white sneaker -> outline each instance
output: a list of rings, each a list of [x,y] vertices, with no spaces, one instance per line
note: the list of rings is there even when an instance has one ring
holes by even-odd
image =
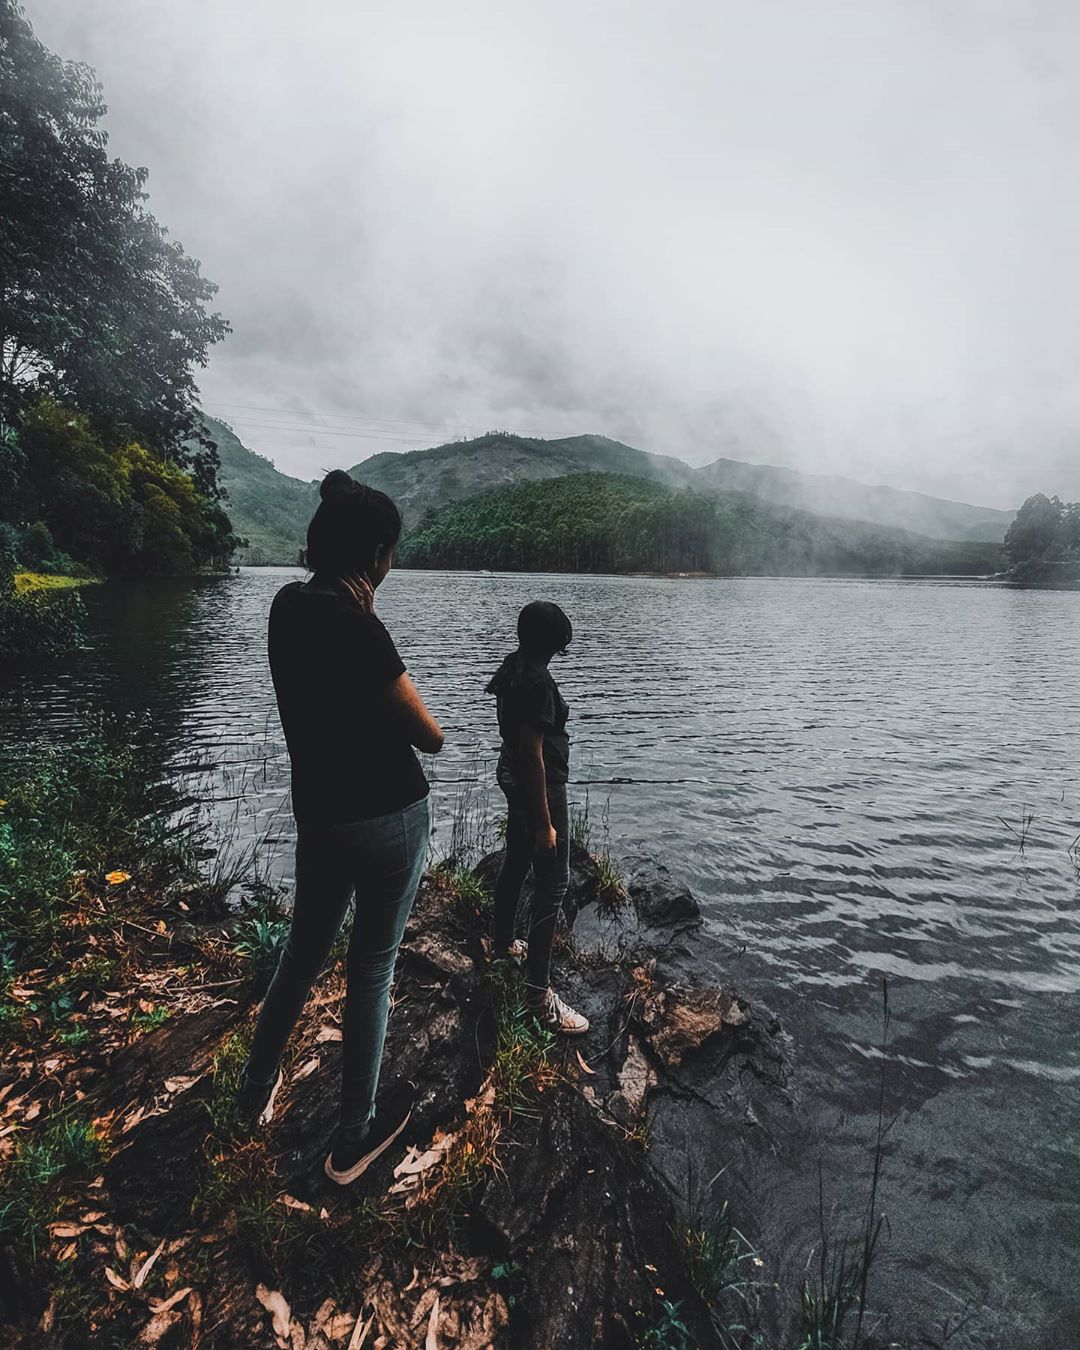
[[[554,1033],[574,1036],[586,1034],[590,1028],[589,1020],[562,1000],[551,987],[543,991],[529,991],[528,1000],[529,1010],[543,1028]]]

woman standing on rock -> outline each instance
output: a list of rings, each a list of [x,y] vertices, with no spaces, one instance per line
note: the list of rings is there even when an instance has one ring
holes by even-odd
[[[402,1132],[413,1107],[407,1091],[375,1103],[388,1014],[388,1000],[397,952],[425,864],[430,830],[428,784],[414,750],[438,752],[444,735],[415,689],[387,631],[374,612],[376,590],[387,575],[401,530],[401,515],[390,498],[335,469],[324,480],[306,540],[311,579],[284,585],[273,601],[269,621],[269,662],[292,768],[292,798],[297,827],[295,895],[291,929],[261,1011],[240,1091],[240,1111],[248,1121],[269,1121],[281,1077],[279,1062],[288,1038],[330,950],[355,890],[355,914],[347,957],[347,998],[344,1012],[340,1122],[325,1170],[340,1185],[353,1181]]]
[[[502,742],[496,777],[508,803],[505,858],[495,892],[494,949],[496,958],[521,954],[522,945],[514,941],[515,918],[524,882],[531,866],[534,882],[525,970],[527,1006],[543,1028],[568,1035],[581,1035],[589,1030],[589,1021],[563,1001],[550,986],[551,952],[557,917],[568,886],[569,852],[567,789],[569,763],[568,708],[548,668],[552,656],[564,653],[572,638],[572,625],[560,607],[550,602],[535,601],[522,608],[517,623],[519,647],[507,656],[485,689],[496,696],[498,721]]]

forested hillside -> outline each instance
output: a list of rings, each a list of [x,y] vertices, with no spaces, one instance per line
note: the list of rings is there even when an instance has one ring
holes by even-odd
[[[250,565],[295,564],[304,545],[307,526],[318,501],[317,484],[296,479],[279,472],[270,460],[246,448],[227,424],[210,417],[204,417],[204,435],[216,445],[220,461],[220,480],[227,494],[227,508],[235,530],[244,543],[237,553],[237,560]]]
[[[625,475],[575,475],[498,489],[428,514],[402,544],[399,561],[405,566],[554,571],[636,571],[798,575],[809,574],[987,574],[1000,566],[1002,551],[994,545],[938,541],[900,530],[820,516],[765,504],[745,494],[709,494],[672,487]]]
[[[690,486],[695,480],[695,470],[678,459],[648,453],[601,436],[589,435],[552,440],[523,437],[504,432],[492,432],[482,437],[412,452],[378,454],[349,470],[357,478],[388,493],[398,503],[409,525],[416,522],[427,508],[473,496],[488,489],[573,474],[602,472],[628,474],[675,486]]]

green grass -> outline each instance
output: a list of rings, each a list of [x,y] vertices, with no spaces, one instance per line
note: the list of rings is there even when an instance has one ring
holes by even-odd
[[[755,1344],[753,1329],[760,1303],[760,1283],[755,1271],[762,1263],[757,1253],[734,1223],[728,1202],[724,1202],[709,1215],[695,1213],[681,1237],[689,1277],[707,1307],[722,1350],[739,1350],[745,1346]]]
[[[281,909],[279,896],[273,888],[264,882],[255,882],[249,888],[243,903],[242,916],[234,926],[235,947],[236,953],[247,961],[250,977],[259,986],[267,984],[274,973],[280,953],[290,928],[290,919]]]
[[[28,571],[14,573],[13,580],[15,593],[20,596],[31,593],[75,588],[95,583],[95,579],[62,575],[52,575]]]
[[[470,869],[450,859],[436,864],[433,873],[455,916],[469,927],[486,929],[489,925],[492,912],[492,897]]]
[[[619,870],[609,853],[605,850],[594,857],[598,872],[597,905],[598,911],[602,917],[612,918],[626,908],[629,903],[629,898],[625,883]]]
[[[13,1238],[36,1256],[39,1247],[48,1241],[47,1226],[56,1219],[60,1202],[59,1181],[71,1181],[73,1174],[89,1179],[106,1155],[106,1145],[90,1122],[69,1116],[51,1121],[37,1134],[20,1139],[0,1178],[0,1237]]]
[[[525,1005],[523,983],[519,972],[509,971],[491,976],[496,1014],[496,1045],[492,1071],[497,1107],[509,1114],[526,1106],[533,1096],[538,1083],[543,1082],[550,1065],[550,1056],[557,1039],[552,1033],[540,1027]]]
[[[681,1316],[681,1302],[664,1299],[660,1303],[658,1312],[654,1321],[644,1332],[639,1339],[639,1345],[654,1350],[696,1350],[695,1342],[688,1327]]]

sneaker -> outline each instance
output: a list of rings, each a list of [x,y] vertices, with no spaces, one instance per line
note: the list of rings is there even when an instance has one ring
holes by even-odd
[[[376,1112],[358,1135],[345,1135],[339,1130],[332,1152],[326,1159],[324,1169],[328,1178],[342,1186],[348,1185],[361,1176],[394,1142],[405,1128],[412,1114],[416,1091],[415,1083],[405,1082],[398,1085],[381,1100],[376,1103]]]
[[[241,1122],[251,1128],[269,1123],[273,1118],[277,1095],[283,1081],[283,1073],[280,1069],[273,1080],[267,1083],[257,1083],[250,1080],[245,1075],[242,1079],[236,1095],[236,1110]]]
[[[516,962],[520,965],[524,964],[527,958],[528,950],[528,944],[526,940],[518,938],[512,941],[507,951],[507,956]]]
[[[543,1029],[554,1033],[574,1036],[586,1034],[591,1027],[587,1018],[572,1008],[559,997],[550,986],[546,990],[533,992],[530,988],[527,1000],[529,1010]]]

